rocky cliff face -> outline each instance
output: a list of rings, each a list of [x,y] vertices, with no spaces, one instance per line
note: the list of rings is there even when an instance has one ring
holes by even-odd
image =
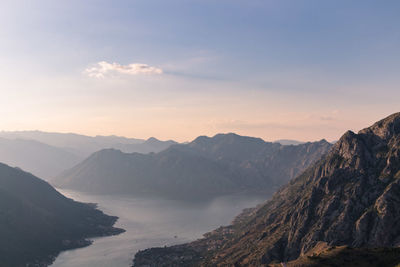
[[[329,246],[347,245],[353,247],[392,247],[400,245],[400,187],[400,113],[396,113],[355,134],[350,131],[344,134],[327,155],[275,194],[272,199],[256,209],[241,216],[230,226],[209,234],[205,239],[197,241],[189,245],[199,248],[198,253],[204,258],[202,265],[239,266],[265,266],[273,262],[281,262],[293,260],[313,249],[319,242],[324,242]],[[208,246],[201,248],[206,242]],[[142,259],[139,252],[138,260]]]
[[[255,186],[263,186],[265,181],[268,187],[274,188],[274,192],[281,186],[302,172],[309,166],[321,158],[321,156],[328,152],[332,145],[325,140],[305,143],[298,145],[283,145],[276,143],[266,142],[259,138],[247,137],[231,133],[227,134],[219,134],[211,138],[202,136],[185,146],[180,146],[180,150],[190,151],[215,161],[225,166],[234,173],[239,174],[242,180],[246,179],[250,181],[253,179],[260,181]]]

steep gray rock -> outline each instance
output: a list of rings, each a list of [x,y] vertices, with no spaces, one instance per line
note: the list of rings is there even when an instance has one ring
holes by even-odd
[[[270,201],[238,217],[231,226],[224,227],[209,234],[204,239],[185,245],[192,251],[197,247],[195,258],[203,257],[202,265],[235,266],[265,266],[272,262],[279,262],[293,260],[310,251],[323,241],[329,246],[372,247],[395,247],[400,246],[400,113],[396,113],[355,134],[350,131],[346,132],[326,156],[278,191]],[[152,262],[152,249],[138,254],[135,262],[141,262],[145,258],[147,263]],[[162,250],[154,254],[164,258]],[[142,255],[148,255],[143,259]],[[168,249],[173,251],[173,247]]]

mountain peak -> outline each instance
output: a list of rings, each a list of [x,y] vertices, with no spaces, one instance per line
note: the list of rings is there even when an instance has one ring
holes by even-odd
[[[370,127],[364,129],[359,132],[359,134],[373,134],[383,139],[383,140],[387,140],[391,138],[396,135],[400,135],[400,111],[389,116],[388,117],[377,122]]]
[[[237,138],[241,137],[241,136],[235,133],[231,132],[227,133],[221,133],[217,134],[212,138],[224,137]]]
[[[397,223],[400,219],[398,209],[400,202],[400,113],[396,113],[357,133],[350,131],[346,132],[327,155],[281,189],[268,201],[254,209],[237,217],[232,226],[223,227],[208,234],[202,239],[185,246],[195,250],[199,258],[203,257],[202,266],[265,266],[274,261],[281,262],[293,260],[313,250],[322,242],[329,246],[370,247],[400,247],[400,232]],[[176,248],[182,251],[182,246]]]
[[[154,137],[151,137],[147,139],[146,142],[160,142],[160,140],[158,140],[158,139]]]
[[[375,123],[371,126],[360,131],[357,134],[351,131],[347,131],[334,146],[333,151],[342,158],[347,161],[348,165],[342,163],[341,167],[346,166],[353,166],[359,169],[359,167],[380,164],[378,161],[385,153],[398,145],[400,132],[400,113],[395,113],[382,120]]]

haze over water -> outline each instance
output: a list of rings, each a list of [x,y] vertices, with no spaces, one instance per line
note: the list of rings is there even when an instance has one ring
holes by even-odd
[[[52,266],[57,267],[98,267],[105,266],[123,267],[131,266],[134,255],[137,251],[147,248],[183,243],[200,238],[203,234],[220,226],[229,224],[236,215],[245,208],[255,206],[268,198],[268,196],[228,196],[220,197],[206,203],[188,203],[171,200],[125,196],[93,195],[74,191],[57,189],[63,194],[77,201],[94,203],[98,203],[98,208],[107,214],[120,217],[115,226],[125,229],[126,233],[116,236],[95,238],[92,245],[84,248],[67,251],[60,254]]]

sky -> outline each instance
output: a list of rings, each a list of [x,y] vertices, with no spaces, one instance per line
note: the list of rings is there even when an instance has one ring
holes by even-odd
[[[392,113],[400,111],[400,1],[340,0],[331,1],[311,0],[121,0],[107,1],[103,0],[1,0],[0,12],[0,130],[38,130],[58,132],[72,132],[90,135],[117,135],[140,138],[154,137],[182,141],[189,141],[200,135],[234,132],[239,134],[260,137],[266,140],[291,139],[306,141],[325,139],[329,141],[337,140],[347,130],[357,131]]]

